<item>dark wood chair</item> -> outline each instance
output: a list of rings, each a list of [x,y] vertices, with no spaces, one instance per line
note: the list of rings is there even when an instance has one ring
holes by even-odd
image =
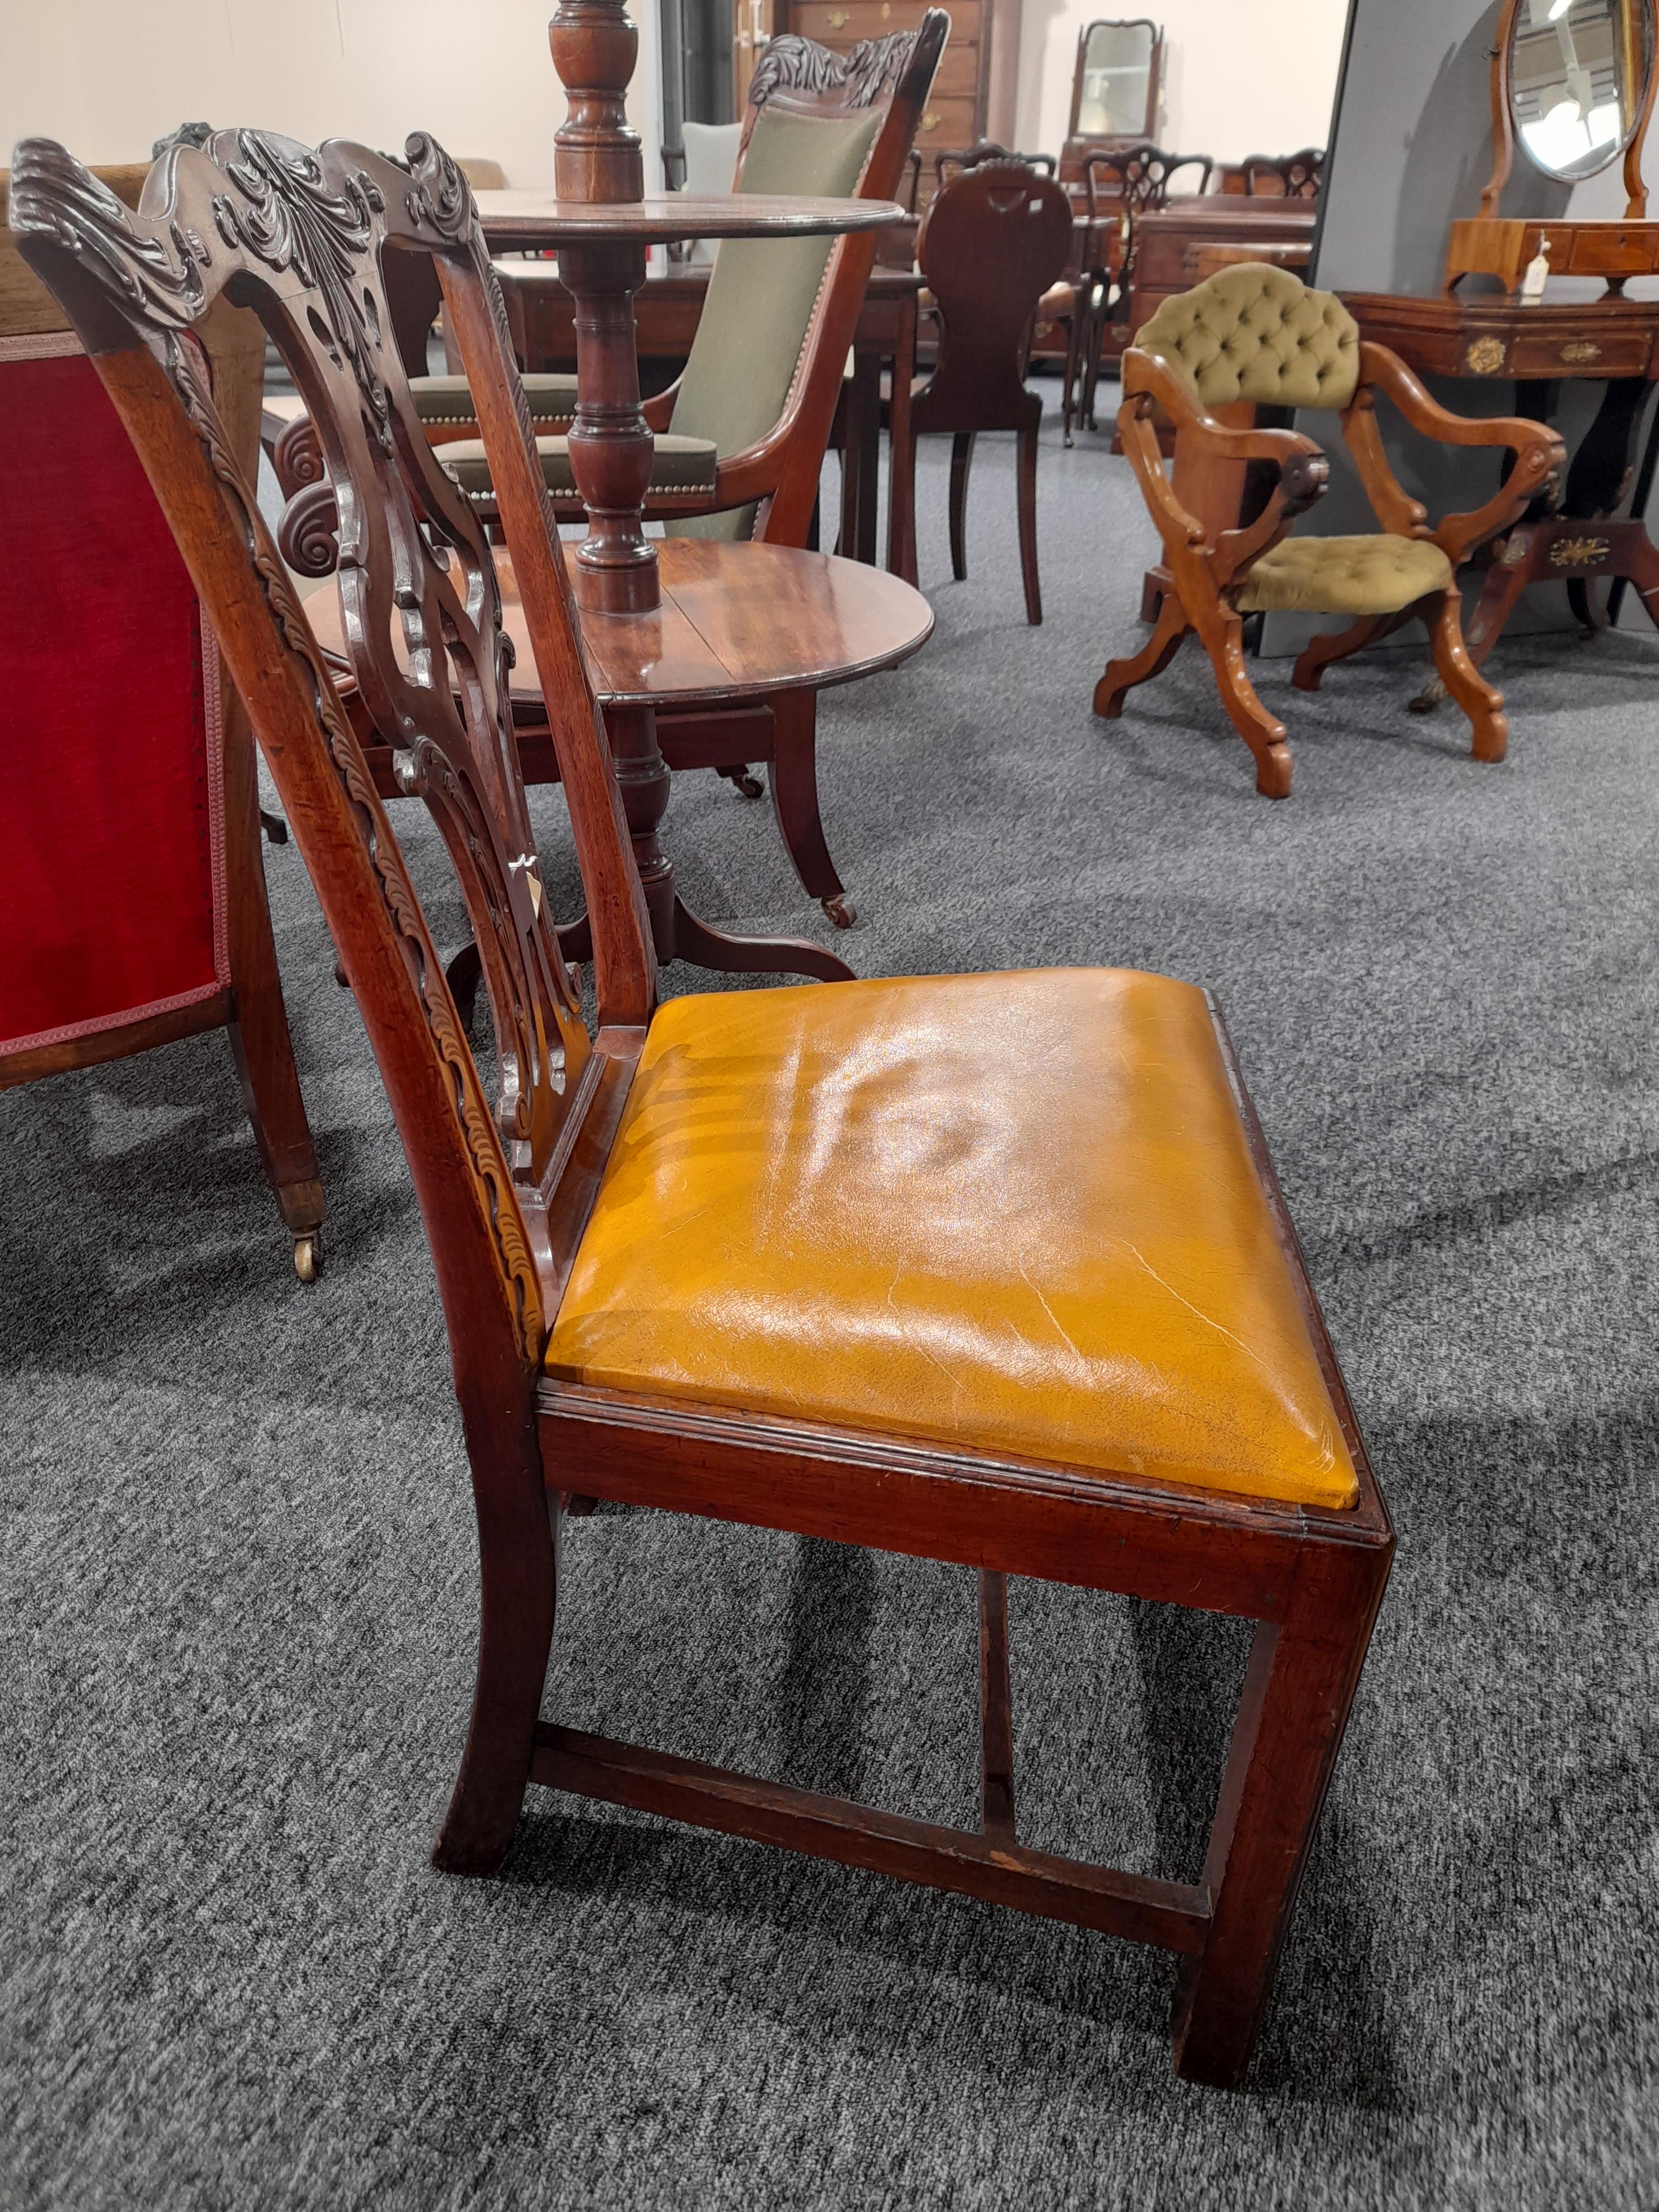
[[[1080,390],[1084,345],[1092,289],[1092,274],[1082,267],[1077,248],[1075,243],[1061,274],[1038,301],[1027,346],[1028,358],[1059,359],[1062,379],[1062,439],[1066,448],[1073,446],[1073,422],[1076,399]],[[961,173],[991,161],[1015,161],[1053,179],[1058,166],[1054,155],[1018,152],[988,139],[969,149],[942,149],[934,157],[935,195],[953,170]]]
[[[324,1196],[293,1055],[265,893],[254,748],[245,710],[222,672],[217,645],[140,462],[66,318],[0,231],[0,683],[6,711],[6,799],[0,814],[0,877],[6,916],[5,959],[0,963],[0,1091],[216,1029],[226,1030],[259,1159],[307,1282],[320,1267]],[[264,335],[256,319],[221,301],[199,326],[219,410],[246,468],[255,466]],[[135,199],[143,169],[102,173]]]
[[[318,153],[246,131],[171,155],[132,216],[50,141],[21,145],[12,216],[27,257],[70,309],[154,481],[244,693],[361,1008],[408,1156],[442,1297],[478,1521],[483,1619],[471,1723],[435,1862],[475,1876],[501,1866],[531,1781],[1063,1919],[1176,1953],[1175,2063],[1190,2078],[1233,2083],[1247,2063],[1384,1586],[1393,1541],[1261,1141],[1213,1006],[1191,985],[1112,969],[912,979],[657,1000],[649,927],[493,276],[465,180],[430,140],[410,139],[405,165],[338,142]],[[571,1729],[540,1716],[557,1591],[560,1528],[574,1493],[955,1562],[972,1576],[981,1631],[981,1827],[954,1830]],[[1018,1840],[1006,1601],[1010,1574],[1140,1595],[1259,1623],[1203,1872],[1183,1882],[1075,1862]],[[500,1064],[494,1103],[467,1044],[392,828],[185,334],[227,286],[257,310],[315,406],[331,477],[353,490],[346,562],[357,679],[443,830],[485,958]],[[486,533],[425,442],[387,327],[381,248],[438,256],[449,324],[468,369],[544,691],[592,919],[597,1031],[589,1036],[546,912],[507,711],[500,604]]]
[[[1096,428],[1096,396],[1109,331],[1115,327],[1119,346],[1128,333],[1122,322],[1134,295],[1139,218],[1169,204],[1174,179],[1185,170],[1196,172],[1190,188],[1198,198],[1207,191],[1215,165],[1209,155],[1170,154],[1149,143],[1121,149],[1095,148],[1083,162],[1089,237],[1110,244],[1112,251],[1094,269],[1090,293],[1090,320],[1081,339],[1083,356],[1080,418],[1087,428]]]
[[[940,323],[939,359],[929,374],[917,379],[907,425],[893,427],[893,476],[912,505],[916,439],[926,434],[949,434],[953,438],[949,520],[952,570],[957,580],[966,577],[966,502],[975,439],[981,431],[1014,431],[1018,439],[1018,512],[1022,569],[1028,622],[1042,621],[1036,544],[1036,469],[1042,402],[1024,380],[1035,312],[1069,258],[1073,234],[1069,199],[1057,185],[1018,160],[1000,157],[977,162],[942,186],[933,199],[918,241],[918,258]]]
[[[1474,667],[1463,641],[1458,569],[1479,547],[1516,520],[1565,463],[1561,439],[1547,426],[1518,418],[1465,418],[1440,408],[1395,354],[1363,338],[1342,301],[1265,263],[1229,266],[1190,291],[1165,300],[1123,358],[1120,434],[1164,544],[1165,588],[1152,637],[1139,654],[1109,663],[1095,691],[1095,712],[1115,718],[1130,689],[1163,671],[1189,633],[1209,652],[1224,708],[1257,763],[1257,790],[1273,799],[1289,796],[1292,768],[1284,726],[1263,707],[1246,672],[1242,625],[1255,612],[1336,613],[1355,618],[1340,635],[1316,636],[1297,660],[1291,681],[1302,690],[1318,688],[1325,667],[1420,617],[1429,630],[1437,675],[1471,721],[1475,757],[1499,761],[1508,744],[1502,696]],[[1377,398],[1387,398],[1413,429],[1449,446],[1507,447],[1513,462],[1501,488],[1480,509],[1446,516],[1437,527],[1391,472],[1376,419]],[[1334,410],[1381,529],[1365,536],[1289,538],[1291,522],[1323,495],[1329,466],[1318,444],[1300,432],[1254,427],[1256,406]],[[1251,514],[1242,507],[1250,464],[1267,470],[1270,488]],[[1175,425],[1174,481],[1165,476],[1154,409]]]
[[[1224,191],[1237,190],[1247,197],[1317,200],[1322,191],[1326,149],[1310,147],[1285,156],[1253,155],[1225,171],[1219,189]]]

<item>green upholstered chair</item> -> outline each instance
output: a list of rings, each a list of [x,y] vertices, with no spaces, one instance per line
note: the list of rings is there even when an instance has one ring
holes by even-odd
[[[1508,740],[1502,696],[1479,674],[1463,639],[1458,568],[1517,518],[1565,461],[1560,439],[1546,426],[1516,418],[1467,419],[1438,406],[1395,354],[1364,339],[1342,301],[1277,267],[1249,263],[1224,269],[1189,291],[1165,300],[1123,356],[1120,434],[1164,545],[1162,605],[1150,641],[1137,656],[1109,662],[1095,691],[1095,712],[1115,717],[1129,689],[1161,672],[1191,631],[1208,649],[1227,712],[1256,759],[1258,791],[1286,797],[1292,771],[1284,726],[1262,706],[1244,670],[1243,618],[1268,611],[1346,615],[1348,629],[1314,639],[1296,662],[1291,681],[1299,690],[1316,689],[1325,666],[1419,617],[1428,627],[1437,676],[1471,722],[1476,757],[1501,760]],[[1448,516],[1436,527],[1389,468],[1375,413],[1381,392],[1413,428],[1448,446],[1509,448],[1514,465],[1499,489],[1480,508]],[[1314,439],[1288,429],[1256,428],[1257,407],[1334,412],[1380,528],[1352,537],[1287,537],[1291,522],[1324,492],[1329,465]],[[1278,477],[1259,513],[1245,504],[1249,464],[1271,465]],[[1166,477],[1156,420],[1159,410],[1176,434],[1173,477]]]
[[[842,373],[875,250],[872,237],[725,241],[717,253],[702,316],[683,376],[644,408],[660,448],[646,509],[673,534],[805,544]],[[751,82],[734,186],[738,193],[890,199],[896,195],[949,27],[942,11],[930,10],[919,32],[867,42],[844,56],[788,34],[771,40]],[[581,519],[564,438],[556,433],[537,438],[549,489],[565,519]],[[443,460],[477,505],[494,504],[483,445],[475,439],[446,444]],[[546,280],[538,271],[497,264],[504,289]],[[555,379],[526,379],[532,409],[551,402]],[[422,409],[455,400],[429,379]],[[574,378],[563,384],[574,415]]]

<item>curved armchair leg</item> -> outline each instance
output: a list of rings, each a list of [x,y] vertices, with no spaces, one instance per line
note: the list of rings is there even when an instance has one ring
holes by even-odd
[[[1073,430],[1081,360],[1081,337],[1087,311],[1085,301],[1086,285],[1081,283],[1075,288],[1072,311],[1067,321],[1067,338],[1063,374],[1062,418],[1062,443],[1066,449],[1074,447]]]
[[[955,434],[952,441],[950,486],[950,544],[953,577],[957,580],[964,580],[968,574],[965,544],[966,507],[969,474],[975,439],[973,432]]]
[[[775,695],[772,702],[774,725],[771,786],[775,812],[782,838],[804,889],[820,902],[829,918],[838,927],[850,927],[857,915],[836,870],[823,833],[816,777],[816,693],[805,690]]]
[[[1220,620],[1214,635],[1203,637],[1215,671],[1222,701],[1231,721],[1257,761],[1257,792],[1273,799],[1290,796],[1293,768],[1284,726],[1267,710],[1255,692],[1246,671],[1241,617],[1224,604],[1218,611]]]
[[[1023,580],[1028,623],[1040,627],[1042,618],[1036,538],[1036,499],[1041,406],[1018,434],[1018,531]]]
[[[1398,615],[1361,617],[1340,633],[1316,635],[1296,660],[1291,677],[1292,686],[1299,690],[1312,691],[1319,689],[1326,666],[1355,653],[1395,630],[1407,619],[1409,611]]]
[[[1504,759],[1507,748],[1508,728],[1502,693],[1485,680],[1471,659],[1462,635],[1461,596],[1455,584],[1436,600],[1422,602],[1413,611],[1420,612],[1428,623],[1436,670],[1449,695],[1467,715],[1472,726],[1474,757],[1493,763]]]
[[[1164,593],[1152,635],[1139,654],[1109,663],[1096,687],[1093,702],[1094,714],[1107,719],[1116,719],[1121,714],[1127,692],[1162,672],[1172,659],[1191,628],[1176,594],[1172,591]]]
[[[547,1491],[532,1424],[526,1419],[527,1435],[499,1451],[469,1438],[480,1534],[481,1621],[477,1675],[467,1741],[452,1800],[431,1855],[434,1864],[446,1872],[476,1876],[495,1873],[512,1841],[527,1785],[555,1616],[560,1498]]]

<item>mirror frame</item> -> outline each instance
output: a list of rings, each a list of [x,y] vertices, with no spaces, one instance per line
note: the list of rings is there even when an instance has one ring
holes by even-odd
[[[1498,218],[1502,190],[1513,168],[1516,140],[1512,95],[1514,35],[1524,0],[1503,0],[1492,64],[1491,78],[1494,161],[1492,177],[1481,196],[1480,216],[1487,220]],[[1642,153],[1659,85],[1659,18],[1655,0],[1626,0],[1626,4],[1639,9],[1645,17],[1648,33],[1649,69],[1641,105],[1623,144],[1623,179],[1627,198],[1626,221],[1644,220],[1648,198],[1642,175]],[[1534,163],[1538,173],[1571,185],[1585,179],[1556,178],[1554,173]],[[1619,158],[1617,150],[1602,168]],[[1602,173],[1601,167],[1586,174]]]
[[[1156,119],[1160,93],[1164,35],[1162,26],[1152,18],[1092,19],[1083,26],[1079,35],[1067,137],[1073,139],[1086,135],[1091,143],[1107,143],[1108,139],[1137,142],[1156,138]],[[1146,27],[1152,34],[1148,68],[1146,110],[1142,125],[1128,132],[1115,134],[1079,134],[1079,120],[1084,83],[1084,70],[1089,38],[1097,27],[1127,28]]]

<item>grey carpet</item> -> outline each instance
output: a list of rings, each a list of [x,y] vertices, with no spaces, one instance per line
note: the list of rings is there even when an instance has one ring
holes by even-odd
[[[428,1256],[380,1093],[293,848],[267,856],[289,1002],[330,1202],[328,1272],[301,1289],[259,1177],[222,1041],[208,1037],[4,1098],[3,1501],[0,2197],[7,2206],[1650,2206],[1656,2201],[1655,1344],[1658,1322],[1655,640],[1534,641],[1502,656],[1514,733],[1505,766],[1472,765],[1459,719],[1408,716],[1415,653],[1340,669],[1307,701],[1269,664],[1262,688],[1292,726],[1296,796],[1262,802],[1199,658],[1184,659],[1109,726],[1088,711],[1103,654],[1128,646],[1150,533],[1122,462],[1051,440],[1042,465],[1047,627],[1027,630],[1018,599],[1011,452],[986,441],[977,463],[969,583],[947,581],[941,444],[924,453],[922,559],[939,635],[911,666],[825,702],[823,775],[828,831],[864,918],[845,945],[865,974],[1072,962],[1145,965],[1211,984],[1226,1007],[1399,1530],[1400,1555],[1248,2093],[1219,2095],[1172,2079],[1165,2032],[1172,1962],[1099,1937],[535,1793],[502,1877],[459,1884],[426,1863],[465,1730],[475,1629],[475,1539]],[[575,1527],[547,1709],[574,1721],[946,1819],[973,1816],[975,1620],[966,1575],[660,1516],[608,1514]],[[1195,1870],[1243,1645],[1235,1626],[1023,1583],[1013,1607],[1018,1781],[1029,1837],[1176,1875]],[[677,782],[668,829],[688,897],[711,919],[829,931],[794,885],[765,809],[707,776]],[[574,896],[557,794],[535,798],[546,869],[563,907]],[[422,879],[436,880],[430,834],[402,811]]]

